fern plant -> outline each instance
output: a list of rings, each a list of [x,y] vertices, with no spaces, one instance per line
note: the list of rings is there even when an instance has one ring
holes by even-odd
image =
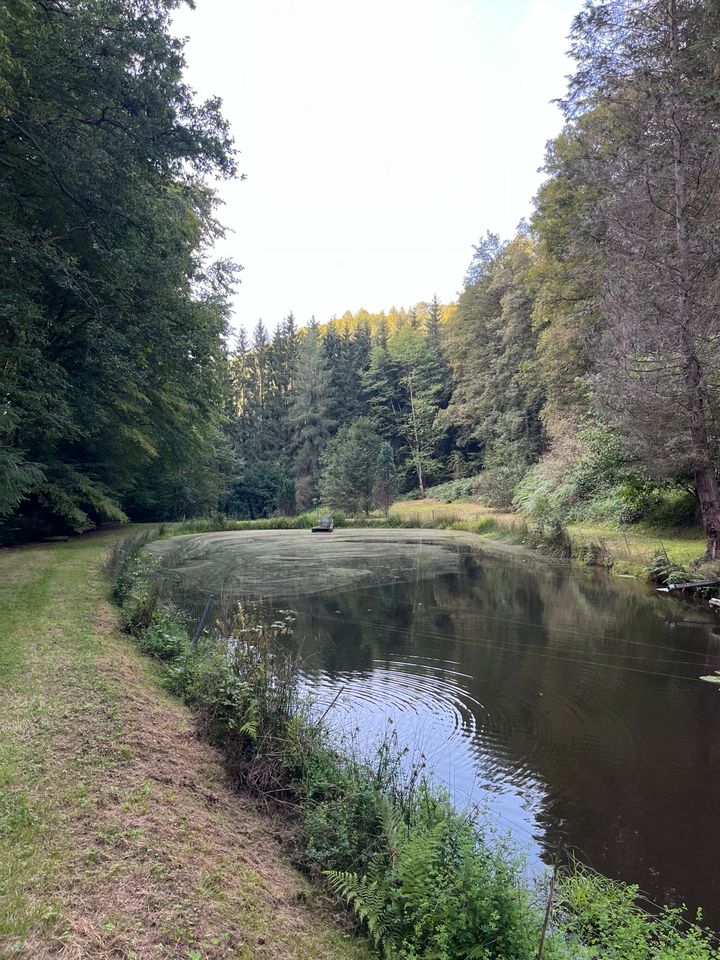
[[[384,844],[362,875],[348,871],[326,871],[326,876],[333,891],[349,904],[386,960],[528,960],[537,946],[539,918],[520,885],[518,865],[508,858],[506,850],[486,844],[475,822],[455,812],[448,800],[423,787],[409,816],[400,818],[392,803],[383,804],[381,814]]]

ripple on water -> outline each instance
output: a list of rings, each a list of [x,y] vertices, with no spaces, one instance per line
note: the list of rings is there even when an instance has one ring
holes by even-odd
[[[462,686],[468,675],[457,669],[458,663],[434,658],[429,661],[415,655],[407,660],[374,660],[371,670],[330,673],[321,669],[304,672],[303,687],[317,705],[317,712],[321,714],[332,704],[327,720],[336,735],[371,749],[389,728],[395,733],[399,744],[412,746],[406,764],[424,762],[434,778],[445,786],[459,806],[484,805],[501,821],[503,828],[511,829],[519,845],[533,844],[531,860],[537,864],[538,828],[535,815],[542,797],[542,789],[531,769],[521,769],[505,761],[497,746],[503,742],[498,731],[488,734],[488,709]]]

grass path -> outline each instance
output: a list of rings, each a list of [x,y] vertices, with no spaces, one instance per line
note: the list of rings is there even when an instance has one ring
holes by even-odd
[[[622,527],[611,524],[575,523],[567,526],[571,539],[578,546],[591,542],[603,545],[614,559],[613,569],[617,573],[641,576],[655,551],[666,551],[670,559],[679,565],[685,566],[703,555],[705,550],[705,539],[701,527],[679,530],[657,530],[638,523]],[[423,500],[397,501],[391,508],[391,513],[406,519],[418,518],[422,522],[432,522],[441,518],[455,518],[465,523],[490,518],[500,529],[527,522],[527,518],[518,514],[494,510],[476,503],[461,501],[447,503],[428,498]],[[493,536],[493,531],[488,531],[487,536]]]
[[[152,668],[119,633],[101,570],[107,535],[58,544],[0,551],[0,824],[0,958],[73,960],[179,958],[194,960],[225,958],[358,960],[369,956],[365,947],[336,928],[308,884],[292,869],[283,850],[283,827],[227,784],[219,754],[196,737],[191,716],[183,706],[164,693]]]

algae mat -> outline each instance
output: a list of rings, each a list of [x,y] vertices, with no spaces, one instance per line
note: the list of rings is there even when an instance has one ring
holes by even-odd
[[[179,589],[200,593],[240,597],[291,598],[350,588],[395,583],[453,573],[466,563],[468,555],[479,551],[477,538],[465,532],[412,529],[342,529],[329,534],[314,534],[307,530],[234,531],[190,535],[152,542],[147,549],[159,560],[163,574],[174,581]]]

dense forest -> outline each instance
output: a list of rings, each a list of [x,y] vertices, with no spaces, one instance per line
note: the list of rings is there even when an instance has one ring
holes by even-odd
[[[575,69],[562,104],[565,126],[547,148],[544,179],[529,219],[506,241],[488,232],[476,246],[456,304],[440,304],[435,296],[408,309],[356,313],[299,327],[291,314],[270,331],[262,322],[228,346],[229,293],[237,268],[205,256],[220,228],[207,178],[236,175],[232,143],[216,101],[198,105],[182,80],[183,46],[167,30],[172,0],[125,0],[116,3],[13,0],[0,10],[0,222],[5,248],[0,294],[2,311],[0,509],[6,539],[59,530],[82,531],[106,519],[156,519],[219,511],[242,518],[292,512],[322,504],[348,510],[385,509],[396,493],[419,494],[445,482],[487,503],[547,517],[703,523],[711,557],[720,547],[720,318],[720,138],[720,8],[707,0],[615,0],[588,3],[574,20],[570,40]]]

